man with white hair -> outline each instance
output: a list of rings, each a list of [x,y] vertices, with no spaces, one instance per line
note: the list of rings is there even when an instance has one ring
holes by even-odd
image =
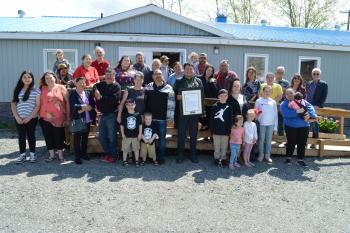
[[[105,72],[106,70],[109,66],[109,61],[104,58],[105,52],[105,51],[102,47],[98,46],[96,46],[95,51],[96,60],[93,61],[91,65],[92,67],[96,68],[98,74],[101,81],[104,80],[105,76]]]
[[[145,76],[149,71],[150,73],[151,69],[146,63],[145,65],[145,57],[143,53],[141,52],[137,52],[136,55],[136,62],[133,66],[132,68],[136,71],[142,72],[144,75]]]
[[[321,70],[318,68],[314,68],[312,71],[312,81],[309,81],[306,86],[306,100],[313,105],[315,109],[324,107],[324,104],[327,98],[328,92],[328,84],[320,79],[321,74]],[[313,133],[313,138],[318,138],[319,136],[319,127],[318,122],[309,123]],[[315,148],[315,145],[310,146],[314,148]]]
[[[279,84],[282,88],[283,94],[282,99],[279,101],[282,102],[285,98],[285,92],[288,87],[289,89],[290,84],[289,83],[285,78],[284,80],[285,71],[285,67],[283,66],[279,66],[276,68],[275,77],[275,83]],[[279,110],[278,112],[278,135],[283,136],[284,134],[283,120],[283,116],[281,114]]]

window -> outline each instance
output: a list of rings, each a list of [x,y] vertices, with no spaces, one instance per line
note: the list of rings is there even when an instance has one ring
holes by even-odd
[[[53,65],[56,60],[55,52],[56,54],[56,49],[44,49],[44,54],[43,52],[44,60],[44,66],[43,64],[44,72],[45,72],[48,70],[52,70]],[[72,72],[77,68],[78,64],[78,53],[76,49],[62,49],[64,52],[64,58],[68,60],[70,64],[70,72]]]
[[[305,81],[309,81],[312,80],[311,73],[313,68],[320,68],[321,64],[321,58],[319,57],[314,57],[300,56],[299,59],[299,72]]]
[[[257,73],[257,80],[264,81],[265,81],[265,77],[267,72],[268,72],[268,57],[270,57],[266,54],[245,54],[244,73],[244,77],[243,79],[245,83],[246,76],[245,78],[245,73],[248,67],[252,66],[256,69]]]
[[[154,58],[158,58],[163,55],[165,55],[169,57],[169,65],[172,67],[173,62],[179,61],[182,65],[186,60],[186,49],[166,48],[156,48],[134,47],[119,47],[119,59],[124,55],[125,55],[129,56],[133,64],[135,63],[136,55],[137,52],[143,52],[145,56],[145,63],[149,65],[151,65],[152,61]]]

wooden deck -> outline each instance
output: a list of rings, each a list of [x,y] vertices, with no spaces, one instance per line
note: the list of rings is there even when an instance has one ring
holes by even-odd
[[[308,144],[313,144],[317,145],[317,149],[310,149],[308,145],[306,152],[306,156],[320,156],[335,157],[350,156],[350,140],[345,138],[345,136],[336,136],[341,139],[328,139],[329,135],[321,133],[319,139],[308,138]],[[98,140],[98,130],[97,126],[92,126],[90,136],[89,134],[88,149],[88,153],[103,153],[103,150]],[[211,136],[211,133],[208,131],[198,131],[197,150],[202,151],[213,151],[213,143],[204,139]],[[285,149],[284,145],[285,139],[283,136],[273,136],[272,149],[272,154],[277,155],[285,155]],[[173,128],[167,128],[166,145],[167,148],[176,149],[177,147],[177,130]],[[189,150],[189,140],[186,140],[185,144],[185,148]],[[120,136],[118,142],[120,148],[121,138]]]

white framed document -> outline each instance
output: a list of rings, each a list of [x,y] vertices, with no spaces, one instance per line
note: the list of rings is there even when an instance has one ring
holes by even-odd
[[[204,99],[203,92],[202,88],[191,88],[189,89],[182,89],[181,92],[182,99],[180,102],[180,110],[181,116],[198,116],[203,114],[203,103]]]

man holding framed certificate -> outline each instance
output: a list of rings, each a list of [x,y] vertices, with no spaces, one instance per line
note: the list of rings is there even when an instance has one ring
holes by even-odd
[[[190,160],[194,163],[198,163],[198,159],[196,153],[197,134],[198,128],[198,120],[199,116],[203,114],[203,84],[199,78],[195,77],[193,64],[188,63],[184,63],[184,76],[181,80],[177,80],[174,87],[174,92],[175,92],[177,101],[180,107],[180,116],[178,120],[178,154],[177,163],[182,163],[184,159],[184,148],[186,136],[186,130],[188,129],[190,137]]]

